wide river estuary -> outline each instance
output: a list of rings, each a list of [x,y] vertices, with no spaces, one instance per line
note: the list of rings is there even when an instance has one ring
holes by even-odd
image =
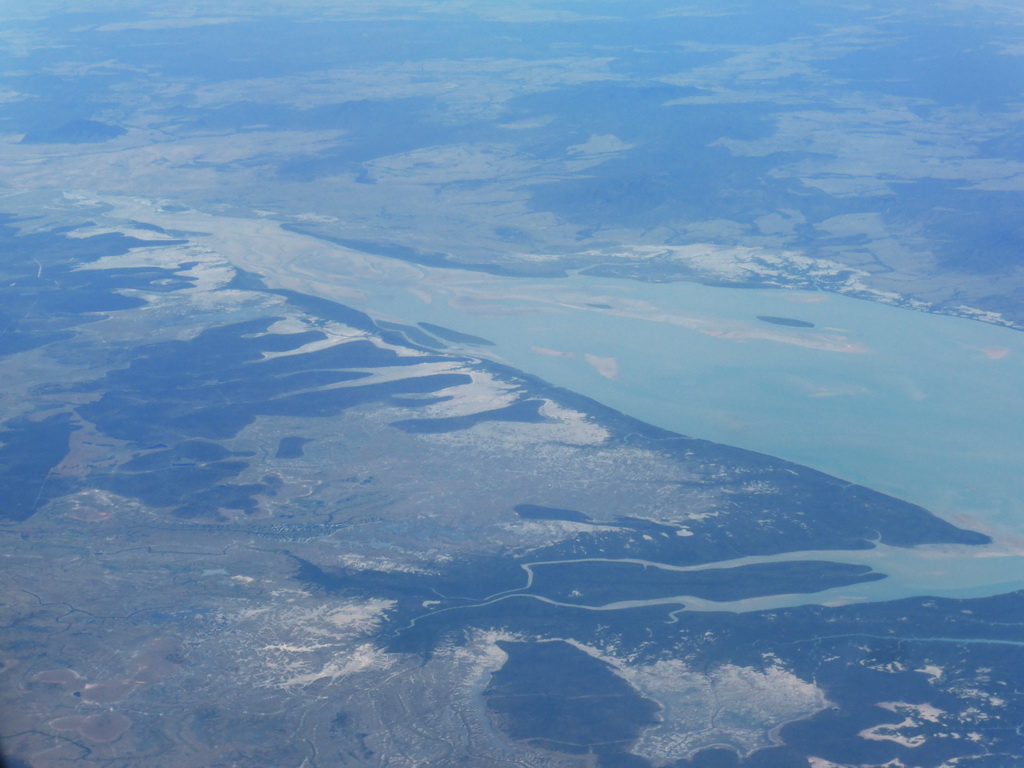
[[[656,284],[575,274],[563,279],[512,278],[451,269],[426,268],[347,249],[281,230],[274,223],[219,219],[225,227],[197,215],[148,211],[132,212],[163,226],[212,232],[218,249],[237,265],[264,275],[268,284],[338,300],[381,319],[405,323],[428,322],[490,339],[496,346],[472,350],[599,401],[629,415],[667,429],[788,459],[921,505],[956,524],[988,533],[995,541],[987,547],[877,547],[870,551],[792,554],[774,559],[832,559],[869,565],[889,575],[887,579],[807,596],[784,596],[729,606],[739,610],[797,603],[892,599],[917,595],[978,596],[1024,588],[1024,333],[977,321],[925,313],[829,293],[711,287],[683,282]],[[814,327],[783,326],[759,318],[793,318]]]

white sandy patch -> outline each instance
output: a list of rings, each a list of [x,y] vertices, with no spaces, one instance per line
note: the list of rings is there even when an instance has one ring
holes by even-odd
[[[269,335],[290,335],[305,332],[311,330],[310,324],[300,317],[289,316],[277,320],[268,327],[266,333]]]
[[[500,641],[512,642],[523,641],[523,637],[506,632],[473,630],[469,640],[464,645],[450,646],[446,649],[448,655],[462,667],[464,684],[479,687],[488,683],[491,675],[496,672],[506,663],[508,655],[496,644]]]
[[[302,317],[290,316],[281,319],[270,326],[267,330],[267,335],[289,335],[307,332],[313,330],[323,333],[325,338],[309,342],[291,350],[274,351],[262,353],[262,360],[269,360],[277,358],[310,353],[351,341],[371,339],[370,335],[364,331],[350,327],[340,323],[318,324],[314,327]]]
[[[375,599],[362,603],[350,603],[344,607],[331,610],[326,616],[327,621],[333,626],[341,630],[362,632],[375,629],[385,613],[395,605],[393,601]]]
[[[298,221],[313,223],[330,223],[337,222],[338,218],[334,216],[323,215],[310,212],[306,213],[296,214],[291,217]],[[276,212],[270,212],[270,215],[276,215]]]
[[[794,251],[770,251],[764,248],[741,246],[722,246],[709,243],[697,243],[688,245],[672,246],[624,245],[608,251],[586,251],[586,255],[625,261],[653,261],[682,263],[699,273],[721,279],[746,280],[755,277],[791,282],[794,274],[817,277],[836,277],[853,271],[845,265],[825,259],[811,258]]]
[[[251,664],[255,685],[285,689],[300,688],[318,680],[337,680],[363,671],[386,668],[391,662],[387,654],[374,645],[373,640],[386,614],[394,605],[393,601],[377,599],[365,600],[325,600],[309,598],[305,593],[299,592],[283,601],[225,616],[225,626],[233,630],[225,640],[232,653],[244,655]],[[239,645],[238,637],[245,638],[245,642]]]
[[[915,671],[928,675],[930,679],[930,682],[935,682],[942,678],[944,672],[943,668],[936,665],[925,665],[924,667]]]
[[[532,346],[531,350],[539,354],[551,357],[556,357],[571,358],[575,357],[574,353],[556,350],[542,347]]]
[[[384,572],[428,575],[434,572],[412,565],[383,557],[371,558],[357,554],[351,553],[340,555],[338,562],[340,566],[354,570],[362,571],[367,570]]]
[[[180,270],[182,274],[196,277],[207,272],[215,271],[226,276],[218,285],[233,278],[236,272],[227,261],[203,246],[189,243],[177,245],[136,247],[123,254],[110,255],[76,266],[75,271],[84,271],[142,267],[157,267],[177,270],[179,264],[187,262],[200,262],[187,270]],[[103,230],[130,235],[130,228],[110,227]],[[137,233],[137,238],[146,233]]]
[[[528,540],[540,537],[546,543],[550,541],[559,541],[571,535],[594,532],[596,525],[592,523],[560,520],[526,519],[521,519],[503,526],[506,530],[511,530]],[[609,530],[609,526],[605,524],[599,524],[602,530]]]
[[[163,210],[159,202],[118,196],[89,197],[71,195],[84,204],[99,202],[112,206],[111,217],[150,222],[167,228],[210,233],[194,238],[231,263],[273,278],[273,286],[341,302],[362,297],[360,281],[380,279],[398,288],[416,285],[423,278],[424,270],[405,263],[381,258],[325,243],[309,237],[288,232],[272,221],[210,215],[194,211],[174,212]]]
[[[451,387],[437,391],[431,396],[446,396],[452,399],[440,403],[436,403],[417,410],[417,413],[429,418],[436,418],[465,416],[502,408],[511,405],[519,399],[519,390],[513,385],[499,380],[489,373],[460,367],[460,363],[452,363],[448,370],[466,374],[472,379],[471,383]]]
[[[1000,313],[992,311],[979,309],[965,305],[959,305],[954,308],[959,315],[982,321],[988,323],[1013,327],[1017,327],[1014,323],[1005,319]]]
[[[605,442],[611,436],[607,429],[591,420],[587,414],[564,407],[550,400],[546,400],[539,410],[540,414],[550,421],[557,422],[560,427],[559,431],[563,436],[562,441],[578,445],[593,445]],[[565,437],[566,431],[571,431],[571,437]]]
[[[587,157],[610,156],[634,148],[635,145],[625,142],[610,133],[602,135],[592,135],[586,142],[568,147],[567,151],[570,155]]]
[[[876,705],[895,713],[909,712],[914,714],[920,720],[937,723],[940,715],[945,714],[945,712],[929,704],[914,704],[903,702],[881,702]]]
[[[576,173],[600,164],[622,153],[632,149],[636,144],[628,143],[609,133],[599,135],[593,135],[581,144],[574,144],[566,148],[568,159],[565,164],[566,170]]]
[[[193,284],[192,295],[204,296],[228,284],[237,276],[237,271],[223,259],[213,258],[204,248],[187,248],[183,246],[184,251],[179,258],[179,263],[190,261],[199,261],[196,265],[187,270],[178,270],[180,275],[188,277]]]
[[[66,237],[73,239],[82,239],[105,234],[118,234],[146,241],[169,241],[179,239],[173,235],[135,227],[127,223],[117,226],[102,226],[96,225],[78,228],[67,232]],[[103,257],[116,259],[120,257]]]
[[[618,360],[614,357],[604,357],[586,353],[583,358],[602,376],[606,378],[613,379],[617,378],[619,374]]]
[[[1004,347],[993,347],[989,348],[984,348],[982,351],[985,357],[990,360],[999,360],[1004,358],[1009,354],[1010,350]]]
[[[773,658],[766,658],[767,666],[763,669],[726,664],[711,670],[694,669],[681,660],[665,660],[647,664],[637,664],[635,658],[618,656],[616,649],[602,650],[571,640],[566,640],[575,647],[612,665],[620,676],[636,688],[640,694],[656,701],[661,705],[661,723],[644,731],[633,751],[659,765],[686,757],[703,748],[717,744],[728,744],[743,754],[778,743],[774,733],[782,724],[813,715],[829,705],[822,691],[813,684],[799,678],[784,668]]]
[[[927,741],[923,735],[908,736],[899,732],[903,728],[913,728],[917,725],[913,718],[907,718],[899,724],[885,724],[866,729],[858,733],[859,737],[867,740],[878,741],[890,741],[908,748],[915,748],[923,745]]]
[[[471,446],[485,454],[528,449],[534,453],[533,458],[537,459],[542,454],[553,451],[559,454],[558,458],[552,457],[553,461],[569,458],[560,454],[565,445],[597,445],[607,440],[608,432],[601,427],[584,419],[574,418],[553,418],[541,422],[485,421],[475,424],[473,428],[443,433],[423,435],[422,439],[448,443],[458,446]],[[546,416],[544,405],[539,412]],[[417,409],[416,414],[428,409]]]
[[[909,748],[916,748],[926,743],[927,739],[920,731],[923,723],[939,723],[945,712],[927,703],[918,704],[903,702],[879,702],[877,706],[905,717],[899,724],[882,724],[860,731],[859,736],[864,739],[878,741],[891,741]]]
[[[433,375],[457,372],[463,373],[462,363],[455,361],[449,362],[438,362],[376,368],[361,368],[345,369],[357,373],[366,373],[370,375],[349,381],[328,385],[323,389],[355,387],[416,378]]]
[[[390,660],[385,652],[368,643],[364,643],[353,649],[346,649],[328,661],[319,668],[295,675],[281,682],[280,687],[287,688],[304,687],[312,683],[326,679],[331,681],[347,678],[355,674],[373,669],[384,669],[390,664]]]
[[[327,338],[310,342],[290,350],[264,352],[260,354],[263,361],[284,357],[307,354],[339,345],[339,338]],[[352,340],[368,337],[363,332],[355,331],[352,336],[344,341]]]

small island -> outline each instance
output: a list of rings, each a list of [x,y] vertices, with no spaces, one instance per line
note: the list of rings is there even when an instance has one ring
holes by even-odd
[[[792,327],[807,328],[814,328],[815,324],[807,321],[785,317],[771,316],[757,316],[758,320],[768,323]]]

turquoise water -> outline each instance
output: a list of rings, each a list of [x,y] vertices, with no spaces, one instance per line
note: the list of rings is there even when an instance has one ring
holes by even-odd
[[[820,593],[811,602],[886,599],[920,594],[975,596],[1024,588],[1024,499],[1024,333],[964,319],[928,314],[832,294],[720,288],[687,283],[654,284],[574,275],[562,280],[518,279],[415,267],[361,254],[350,258],[340,249],[337,260],[288,265],[287,274],[314,276],[324,296],[341,286],[345,302],[376,316],[407,323],[427,321],[494,340],[494,349],[470,351],[487,355],[645,421],[678,432],[786,458],[916,503],[957,524],[983,531],[997,539],[993,546],[902,549],[880,547],[868,553],[837,553],[834,559],[867,564],[891,575],[887,580]],[[794,328],[759,322],[757,315],[788,317],[814,323],[814,328]],[[807,596],[774,599],[776,605],[810,601]]]
[[[1008,531],[1024,531],[1024,333],[968,320],[916,312],[836,295],[715,288],[692,284],[642,284],[621,280],[574,277],[562,283],[508,280],[517,297],[458,307],[444,300],[406,305],[403,320],[426,320],[484,336],[497,343],[496,355],[519,368],[596,399],[627,414],[679,432],[781,456],[921,504],[950,519],[965,515]],[[664,312],[723,326],[728,333],[773,333],[779,338],[723,338],[666,321],[623,316],[598,308],[580,307],[579,294],[598,304],[624,298],[643,301]],[[796,345],[836,335],[865,351],[852,353]],[[756,315],[780,315],[814,322],[815,329],[784,328],[757,321]],[[616,359],[617,377],[606,378],[584,359],[585,354]],[[396,300],[373,302],[366,309],[394,312]],[[529,314],[498,314],[509,306],[537,311]],[[557,357],[535,351],[536,347],[574,355]],[[576,307],[564,301],[572,292]],[[500,284],[486,286],[498,295]]]

